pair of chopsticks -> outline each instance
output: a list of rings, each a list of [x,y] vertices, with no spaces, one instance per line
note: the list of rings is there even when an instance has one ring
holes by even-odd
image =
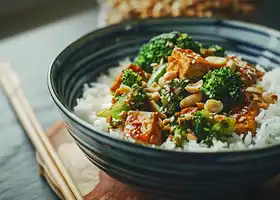
[[[75,183],[72,178],[67,171],[61,160],[55,151],[34,113],[21,87],[20,82],[16,74],[11,68],[8,63],[0,63],[0,85],[4,91],[10,102],[18,118],[29,137],[36,149],[38,153],[53,176],[57,185],[60,189],[66,200],[82,200],[83,197]]]

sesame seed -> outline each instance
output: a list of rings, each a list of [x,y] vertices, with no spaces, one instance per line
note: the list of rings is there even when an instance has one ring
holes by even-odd
[[[195,64],[195,59],[193,59],[191,63],[194,64]]]
[[[245,120],[246,118],[243,116],[241,116],[239,120],[241,122]]]

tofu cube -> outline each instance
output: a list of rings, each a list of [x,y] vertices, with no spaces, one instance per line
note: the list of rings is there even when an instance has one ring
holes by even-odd
[[[160,121],[159,114],[156,112],[151,112],[133,111],[129,111],[127,115],[127,116],[124,129],[124,135],[126,136],[130,136],[134,139],[138,141],[142,142],[146,144],[153,144],[157,145],[161,144],[162,140],[162,138],[160,126]]]

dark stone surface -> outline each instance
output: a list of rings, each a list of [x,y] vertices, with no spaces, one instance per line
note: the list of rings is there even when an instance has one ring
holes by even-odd
[[[49,96],[47,88],[47,71],[50,64],[57,54],[65,47],[75,39],[92,30],[96,27],[96,18],[97,12],[96,7],[92,6],[87,10],[80,11],[75,14],[34,29],[18,34],[14,33],[11,37],[0,40],[0,61],[10,61],[13,68],[18,74],[27,97],[34,109],[42,125],[45,130],[53,124],[56,119],[60,119],[60,116]],[[0,89],[0,190],[0,200],[36,200],[34,199],[47,200],[58,199],[41,176],[40,178],[38,167],[35,158],[35,151],[24,131],[19,124],[9,105],[7,100]],[[12,26],[10,30],[15,30]]]

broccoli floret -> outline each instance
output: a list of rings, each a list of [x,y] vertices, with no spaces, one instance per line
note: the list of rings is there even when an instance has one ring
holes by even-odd
[[[222,47],[218,45],[213,45],[208,48],[208,50],[213,53],[210,55],[214,56],[223,57],[225,56],[225,49]]]
[[[165,92],[162,92],[161,95],[161,102],[162,106],[160,107],[160,111],[164,113],[168,116],[172,116],[175,112],[176,114],[176,110],[178,110],[179,104],[176,100],[176,99],[173,95],[172,97],[168,96]]]
[[[130,105],[127,101],[127,95],[125,96],[120,98],[119,101],[114,104],[110,107],[103,110],[97,113],[97,116],[101,117],[105,117],[106,118],[110,116],[116,120],[121,120],[121,115],[122,117],[123,112],[126,112],[130,110]]]
[[[218,45],[213,45],[207,48],[201,48],[200,52],[203,57],[211,56],[224,57],[225,55],[225,49],[222,47]]]
[[[180,48],[187,49],[192,49],[194,52],[199,53],[202,45],[199,43],[193,40],[188,34],[182,33],[175,31],[173,31],[173,32],[161,34],[153,38],[147,43],[143,45],[141,47],[137,57],[135,59],[135,64],[142,67],[145,71],[150,73],[153,71],[153,67],[150,65],[153,63],[160,63],[160,62],[162,58],[165,63],[167,60],[168,56],[170,56],[175,46]]]
[[[191,116],[187,115],[186,116],[182,115],[176,119],[182,119],[180,120],[184,122],[175,122],[175,124],[171,126],[174,128],[174,133],[172,139],[172,140],[176,145],[178,147],[182,147],[184,143],[184,141],[187,141],[187,134],[191,134],[192,133],[191,126],[192,128],[192,123]]]
[[[170,121],[170,124],[172,131],[171,130],[172,137],[171,137],[173,142],[175,143],[177,147],[182,147],[184,144],[184,142],[189,140],[190,139],[196,139],[196,137],[194,135],[192,130],[193,128],[192,115],[193,115],[190,111],[190,113],[183,114],[179,116],[174,116],[170,119],[174,119]]]
[[[131,87],[135,84],[139,85],[142,79],[142,78],[139,74],[135,72],[131,69],[126,69],[128,70],[125,70],[122,76],[122,84],[126,85],[130,87]]]
[[[241,104],[244,102],[244,84],[242,80],[241,75],[238,73],[233,72],[229,67],[223,67],[225,68],[215,69],[217,70],[210,71],[203,77],[204,83],[202,87],[202,91],[207,97],[215,99],[220,100],[229,108],[234,105]]]
[[[121,115],[122,117],[123,112],[126,112],[130,110],[145,110],[145,106],[147,105],[146,100],[147,102],[147,95],[143,90],[143,89],[140,85],[134,84],[132,87],[132,91],[122,96],[118,96],[114,99],[118,101],[115,103],[110,107],[103,110],[98,113],[97,112],[97,116],[102,117],[107,117],[111,116],[114,120],[122,120]]]
[[[197,111],[194,115],[193,120],[194,128],[194,132],[198,140],[201,141],[203,140],[205,144],[212,145],[212,139],[215,138],[218,140],[223,140],[223,139],[234,131],[235,122],[235,118],[231,117],[222,116],[216,115],[205,110],[200,110],[202,111]]]
[[[172,116],[173,115],[178,111],[180,110],[180,102],[187,94],[186,90],[184,89],[188,83],[188,81],[187,80],[183,80],[175,79],[173,80],[172,80],[168,83],[160,90],[161,100],[161,104],[160,111],[164,113],[168,116]]]
[[[132,86],[132,90],[133,92],[130,99],[130,103],[134,109],[143,110],[147,104],[147,102],[146,104],[148,98],[147,97],[147,92],[146,94],[143,90],[143,86],[142,88],[140,85],[135,84]]]
[[[187,126],[185,125],[180,125],[182,126],[177,125],[174,131],[174,134],[172,138],[173,142],[177,145],[175,146],[182,146],[182,145],[185,140],[187,132]]]

